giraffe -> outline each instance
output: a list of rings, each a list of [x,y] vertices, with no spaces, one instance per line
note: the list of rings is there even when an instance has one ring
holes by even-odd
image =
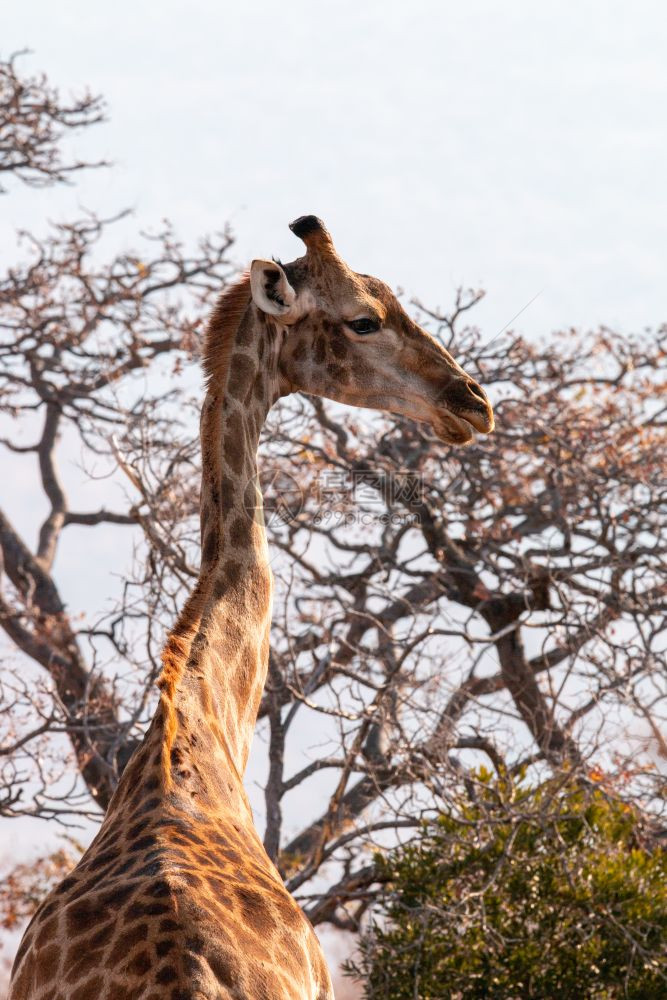
[[[314,216],[302,216],[289,227],[306,245],[305,255],[288,264],[256,259],[240,281],[222,294],[209,323],[202,356],[207,388],[202,410],[201,567],[198,580],[165,644],[158,706],[143,742],[126,766],[98,834],[72,873],[44,900],[27,929],[15,959],[9,997],[18,1000],[333,1000],[333,989],[322,951],[310,923],[285,889],[256,832],[242,781],[267,670],[272,584],[264,526],[258,512],[256,447],[268,411],[278,398],[297,390],[428,422],[441,440],[458,445],[493,429],[493,411],[482,389],[435,340],[410,319],[384,282],[351,270],[341,259],[324,224]]]

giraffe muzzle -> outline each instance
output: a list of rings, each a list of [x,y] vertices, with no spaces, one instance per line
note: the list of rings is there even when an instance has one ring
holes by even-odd
[[[494,429],[494,417],[491,405],[484,391],[478,383],[469,377],[461,377],[451,381],[440,395],[438,403],[448,411],[448,415],[466,422],[479,433],[488,434]]]

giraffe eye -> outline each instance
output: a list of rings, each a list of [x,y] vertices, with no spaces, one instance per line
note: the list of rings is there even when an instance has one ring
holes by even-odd
[[[362,335],[369,334],[377,331],[380,327],[380,323],[375,319],[366,317],[355,320],[349,321],[346,324],[356,333]]]

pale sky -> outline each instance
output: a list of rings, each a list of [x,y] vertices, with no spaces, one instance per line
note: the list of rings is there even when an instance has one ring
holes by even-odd
[[[25,70],[44,70],[65,93],[87,87],[106,96],[110,121],[70,144],[86,155],[114,160],[114,169],[83,176],[74,188],[37,192],[16,187],[0,201],[0,259],[3,267],[14,259],[14,230],[23,225],[42,232],[46,220],[72,217],[83,204],[107,214],[131,205],[137,213],[118,233],[119,246],[167,215],[187,240],[230,222],[237,236],[237,262],[274,254],[288,261],[302,252],[286,225],[299,214],[318,213],[328,225],[342,254],[355,269],[375,274],[431,306],[449,306],[457,284],[485,287],[488,295],[475,317],[489,339],[537,296],[514,325],[531,336],[546,336],[555,328],[609,326],[628,331],[666,322],[667,174],[667,8],[656,0],[555,2],[416,0],[321,0],[161,3],[24,0],[0,11],[2,55],[27,47],[34,53],[22,62]],[[30,522],[31,473],[2,502]],[[72,586],[79,564],[92,553],[72,546],[61,558],[61,577]],[[40,841],[45,829],[22,826],[24,846]],[[101,544],[100,565],[110,567],[111,545],[86,536],[86,544]]]
[[[555,327],[608,325],[631,329],[663,322],[667,315],[664,269],[667,240],[667,11],[659,1],[580,0],[577,4],[432,0],[324,0],[158,3],[27,0],[4,15],[0,36],[4,52],[27,46],[35,53],[25,64],[46,70],[64,89],[86,85],[108,97],[110,123],[93,131],[84,148],[115,160],[116,169],[89,177],[69,192],[4,197],[0,235],[9,239],[14,226],[58,216],[81,203],[110,210],[131,204],[138,211],[126,234],[169,215],[184,235],[194,237],[229,220],[238,234],[237,259],[274,254],[289,261],[301,248],[286,226],[292,218],[311,211],[323,217],[352,267],[381,277],[432,305],[449,305],[456,284],[483,285],[489,295],[477,319],[490,337],[538,293],[542,293],[517,322],[528,333],[546,335]]]

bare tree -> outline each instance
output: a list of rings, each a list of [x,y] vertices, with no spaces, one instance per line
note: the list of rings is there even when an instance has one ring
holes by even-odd
[[[71,173],[86,168],[105,165],[103,161],[92,163],[75,159],[70,161],[62,155],[61,140],[65,134],[74,130],[86,128],[103,120],[105,107],[100,97],[86,93],[69,101],[63,100],[57,90],[50,86],[44,75],[25,77],[17,67],[17,62],[24,53],[20,52],[0,62],[0,171],[31,186],[42,187],[68,180]],[[0,186],[0,194],[6,190]]]
[[[71,223],[55,225],[45,236],[22,234],[24,259],[0,278],[0,406],[5,431],[0,443],[13,455],[32,462],[47,508],[34,549],[0,510],[0,551],[6,586],[0,600],[0,622],[13,647],[48,672],[48,688],[25,679],[23,668],[3,678],[3,715],[7,727],[0,754],[5,789],[0,804],[7,816],[23,812],[52,815],[67,813],[68,793],[60,792],[51,803],[49,789],[62,776],[44,752],[46,734],[67,733],[72,744],[78,769],[94,802],[104,808],[141,729],[156,670],[156,661],[128,661],[126,630],[134,615],[129,606],[103,630],[82,626],[67,606],[53,571],[63,536],[73,526],[143,525],[155,546],[168,530],[167,506],[174,507],[167,469],[160,490],[149,501],[163,506],[155,528],[150,522],[155,512],[137,503],[120,510],[73,510],[64,488],[61,471],[77,440],[85,461],[94,461],[96,478],[123,466],[115,445],[115,435],[140,435],[150,462],[149,440],[171,452],[168,464],[191,460],[195,453],[191,427],[182,453],[174,429],[187,419],[187,401],[174,399],[175,379],[194,350],[202,317],[232,271],[227,256],[232,239],[227,231],[203,240],[193,252],[186,252],[167,223],[156,233],[143,236],[141,252],[119,254],[105,261],[99,247],[109,228],[125,214],[102,218],[92,212]],[[21,80],[13,59],[0,66],[0,78],[9,95],[0,116],[4,168],[27,183],[50,184],[89,164],[64,161],[57,144],[63,129],[85,127],[100,120],[101,99],[88,95],[65,106],[43,78]],[[129,702],[118,689],[122,662],[133,671],[134,696]],[[104,654],[94,641],[103,637],[114,658],[114,676],[104,674]],[[29,706],[32,720],[25,729],[20,706]],[[79,788],[70,790],[80,809]],[[23,792],[29,785],[34,790],[28,802]],[[156,631],[166,623],[153,620]],[[161,586],[154,576],[149,586]]]
[[[664,669],[665,599],[665,411],[658,382],[667,328],[634,338],[603,330],[582,336],[570,330],[535,345],[508,331],[487,344],[468,318],[481,293],[460,291],[450,316],[419,311],[451,353],[488,388],[498,416],[496,434],[461,451],[444,447],[422,427],[398,418],[381,422],[312,398],[287,399],[271,415],[263,443],[263,466],[277,591],[269,678],[259,717],[257,753],[266,752],[266,847],[313,921],[355,931],[376,889],[373,849],[405,838],[470,785],[469,768],[484,758],[496,769],[577,772],[611,783],[622,777],[624,793],[658,816],[667,692]],[[6,819],[25,812],[57,819],[104,806],[150,714],[161,642],[196,575],[198,555],[196,410],[200,393],[192,362],[208,307],[231,274],[226,232],[187,254],[168,228],[142,242],[142,249],[100,263],[99,240],[113,221],[93,215],[24,242],[25,262],[14,266],[0,281],[2,443],[18,461],[30,462],[48,511],[36,528],[34,546],[2,515],[0,541],[4,570],[0,623],[17,660],[4,672],[0,750],[4,782],[0,805]],[[136,557],[118,586],[112,610],[67,608],[55,556],[76,525],[97,531],[134,532]],[[87,474],[126,484],[112,508],[83,509],[64,494],[61,471],[75,439]],[[48,755],[66,734],[73,754],[64,764]],[[290,806],[297,794],[311,809]]]
[[[622,782],[625,793],[657,806],[663,786],[658,764],[665,759],[666,684],[664,671],[666,588],[664,407],[658,375],[665,348],[666,329],[635,339],[602,331],[581,337],[570,331],[538,346],[509,334],[486,346],[476,329],[458,325],[478,293],[460,294],[452,316],[430,315],[447,346],[495,397],[498,428],[493,436],[460,452],[442,447],[417,425],[390,420],[378,446],[377,429],[316,400],[305,400],[276,422],[270,437],[269,467],[289,468],[306,499],[301,513],[278,530],[274,541],[294,568],[282,595],[274,636],[272,682],[262,706],[271,730],[266,844],[284,844],[279,857],[292,890],[302,890],[328,859],[337,858],[344,878],[309,899],[310,916],[354,929],[369,897],[364,888],[375,876],[360,849],[388,826],[411,828],[434,809],[443,811],[468,770],[464,763],[486,759],[494,768],[545,773],[576,769]],[[297,713],[307,709],[337,719],[331,750],[285,780],[278,766]],[[336,786],[322,815],[285,844],[280,829],[281,797],[321,768],[333,771]],[[357,908],[339,904],[359,897]]]

